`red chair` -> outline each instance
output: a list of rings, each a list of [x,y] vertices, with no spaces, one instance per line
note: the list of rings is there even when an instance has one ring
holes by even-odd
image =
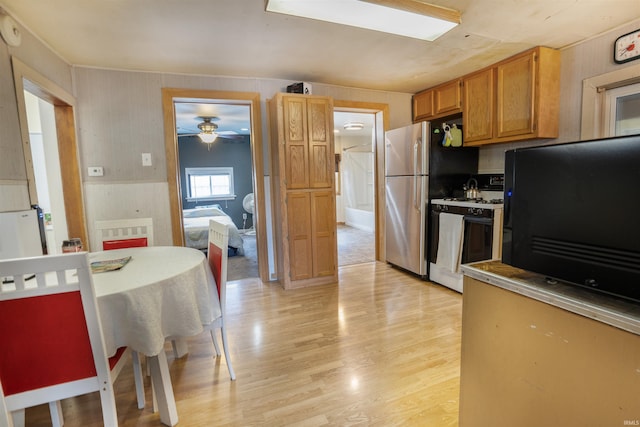
[[[125,248],[153,246],[153,222],[152,218],[134,218],[130,219],[106,220],[94,222],[100,250],[108,250]]]
[[[220,329],[224,353],[231,380],[235,380],[236,378],[231,362],[228,349],[227,336],[225,321],[226,315],[226,291],[227,277],[228,245],[229,233],[227,225],[217,221],[211,218],[209,226],[208,262],[216,282],[222,315],[209,325],[205,325],[205,329],[209,329],[217,356],[221,355],[215,334],[215,329]]]
[[[4,346],[0,354],[0,382],[2,386],[3,405],[13,417],[17,425],[24,423],[24,408],[46,403],[53,409],[57,401],[99,390],[105,426],[118,426],[118,420],[112,383],[125,362],[128,348],[120,348],[114,357],[107,358],[90,266],[86,251],[81,253],[6,260],[0,261],[0,276],[13,278],[15,285],[3,284],[0,289],[0,339]],[[52,410],[52,422],[56,425],[61,425],[62,420],[55,417]]]

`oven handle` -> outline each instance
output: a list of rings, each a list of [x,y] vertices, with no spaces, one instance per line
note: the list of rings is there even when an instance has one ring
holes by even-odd
[[[464,221],[467,222],[489,225],[493,225],[493,219],[491,218],[473,216],[469,215],[465,215],[464,217]]]

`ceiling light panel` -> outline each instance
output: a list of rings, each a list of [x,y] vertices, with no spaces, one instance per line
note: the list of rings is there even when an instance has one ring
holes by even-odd
[[[375,2],[356,0],[267,0],[266,11],[319,20],[345,25],[352,26],[424,40],[432,41],[453,28],[460,22],[458,12],[426,4],[413,0],[395,1],[401,7],[409,5],[404,9],[421,10],[426,8],[439,9],[443,10],[454,17],[452,21],[425,15],[425,11],[418,13],[385,6],[379,3],[388,3],[383,0]]]

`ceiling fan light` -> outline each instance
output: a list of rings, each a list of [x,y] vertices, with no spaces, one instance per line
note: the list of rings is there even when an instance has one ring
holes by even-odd
[[[210,144],[214,142],[217,138],[218,134],[214,132],[201,132],[201,133],[197,135],[199,136],[202,142]]]
[[[198,128],[203,132],[201,133],[209,134],[213,133],[217,128],[217,125],[213,123],[206,121],[199,124],[198,123]]]

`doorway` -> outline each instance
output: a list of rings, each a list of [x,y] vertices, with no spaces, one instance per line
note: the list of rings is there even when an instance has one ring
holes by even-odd
[[[375,114],[364,112],[352,112],[334,111],[335,132],[335,147],[337,155],[336,206],[338,253],[338,265],[342,266],[375,261],[375,167]]]
[[[258,268],[246,274],[257,274],[262,281],[268,281],[269,262],[267,258],[266,229],[264,193],[264,181],[259,94],[255,93],[168,89],[163,89],[163,104],[165,128],[165,141],[173,236],[174,244],[191,245],[196,234],[186,236],[187,230],[185,226],[197,221],[188,220],[182,216],[204,215],[202,206],[206,206],[207,214],[221,214],[229,217],[237,230],[245,233],[249,227],[256,235],[239,236],[243,243],[239,249],[244,253],[244,247],[255,241],[255,263]],[[180,165],[180,140],[184,140],[183,144],[190,149],[201,153],[200,158],[206,159],[205,153],[220,154],[233,151],[237,154],[244,150],[249,154],[248,163],[230,172],[222,164],[207,167],[200,163],[187,172],[187,165]],[[212,184],[218,182],[238,184],[234,174],[250,170],[249,187],[245,186],[236,193],[235,189]],[[198,136],[203,129],[197,125],[207,121],[216,125],[214,130],[219,136],[209,145]],[[224,127],[236,118],[223,119],[225,110],[244,111],[246,124],[232,129]],[[190,114],[191,123],[179,122],[178,114],[190,109],[194,110]],[[200,193],[195,188],[197,183],[208,183],[208,190],[209,194]],[[249,212],[247,203],[243,203],[249,194],[253,195],[253,212]],[[231,266],[234,255],[230,259]],[[233,174],[229,180],[229,173]]]
[[[376,260],[381,261],[385,260],[384,245],[384,208],[385,204],[384,183],[384,132],[389,129],[389,104],[334,100],[334,120],[336,135],[347,132],[343,126],[349,122],[363,123],[362,133],[356,142],[336,136],[337,171],[336,176],[337,200],[343,201],[343,193],[347,191],[355,191],[358,195],[354,203],[366,209],[356,209],[355,215],[365,214],[366,219],[357,222],[366,225],[364,230],[354,227],[344,230],[341,218],[347,223],[346,214],[342,217],[337,213],[339,223],[337,224],[339,245],[338,253],[340,257],[344,256],[345,260],[339,260],[340,265],[352,264]],[[348,157],[352,157],[360,164],[359,171],[362,188],[353,187],[349,190],[343,189],[345,148]],[[358,249],[354,242],[362,243],[366,248],[366,260],[356,255]],[[371,192],[365,198],[360,198],[362,191]],[[373,244],[373,258],[369,255]],[[351,259],[348,252],[355,256]],[[342,252],[340,247],[342,239]]]
[[[215,219],[225,223],[229,230],[229,252],[227,281],[259,277],[256,246],[256,236],[254,224],[254,196],[250,129],[251,125],[250,105],[230,104],[215,100],[203,100],[196,102],[175,102],[178,157],[182,203],[185,245],[206,252],[208,248],[208,219]]]
[[[52,154],[47,154],[46,162],[51,162],[50,170],[59,169],[59,179],[58,188],[54,191],[57,205],[56,212],[57,222],[54,243],[49,253],[55,253],[61,246],[56,243],[67,236],[81,238],[86,250],[90,250],[85,221],[85,214],[76,134],[74,109],[75,99],[65,90],[14,57],[12,61],[13,73],[26,169],[30,204],[32,205],[40,203],[33,157],[26,100],[27,93],[35,96],[46,104],[41,104],[48,112],[46,118],[47,137],[50,141],[49,144],[57,145],[57,157]]]
[[[36,189],[38,196],[38,205],[42,210],[47,254],[60,254],[63,241],[68,239],[66,214],[64,204],[62,179],[61,179],[58,144],[55,125],[54,108],[52,104],[25,90],[24,95],[26,106],[30,141]]]

